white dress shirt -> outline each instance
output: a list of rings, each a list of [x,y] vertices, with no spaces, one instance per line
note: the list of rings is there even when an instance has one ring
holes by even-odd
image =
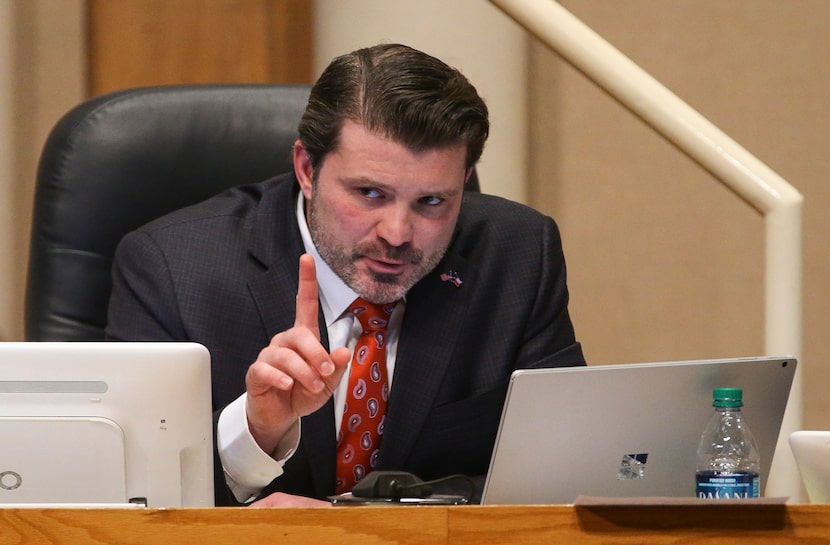
[[[301,428],[300,422],[282,439],[274,453],[265,453],[255,442],[248,427],[246,412],[246,394],[244,393],[223,410],[219,417],[217,433],[217,445],[227,484],[239,502],[251,501],[275,478],[282,474],[284,464],[294,453],[299,443]],[[296,215],[305,250],[315,260],[320,302],[328,333],[330,350],[346,345],[352,351],[362,328],[352,314],[346,311],[357,296],[331,269],[319,255],[312,241],[305,218],[303,194],[299,193]],[[390,319],[387,343],[387,364],[390,389],[392,380],[398,340],[405,304],[400,301]],[[331,432],[336,434],[342,420],[349,370],[347,369],[334,393],[335,421],[336,428]]]

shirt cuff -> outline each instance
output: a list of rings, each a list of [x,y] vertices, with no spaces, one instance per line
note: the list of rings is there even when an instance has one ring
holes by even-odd
[[[217,434],[217,448],[222,465],[226,482],[237,501],[244,503],[252,501],[272,481],[283,473],[284,463],[291,457],[298,447],[300,436],[299,420],[283,438],[272,456],[262,450],[254,439],[248,427],[246,408],[247,395],[243,394],[222,410],[218,421]]]

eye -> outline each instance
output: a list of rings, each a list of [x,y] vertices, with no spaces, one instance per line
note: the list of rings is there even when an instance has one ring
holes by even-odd
[[[368,187],[358,188],[359,193],[364,197],[368,199],[375,199],[382,198],[383,196],[382,192],[375,188]]]
[[[419,199],[422,204],[429,206],[437,206],[443,203],[445,199],[440,197],[434,196],[426,196]]]

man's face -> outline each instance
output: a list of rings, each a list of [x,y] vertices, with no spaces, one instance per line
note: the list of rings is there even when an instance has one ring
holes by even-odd
[[[299,143],[294,146],[295,171],[308,204],[307,219],[312,238],[321,256],[346,284],[367,300],[377,303],[397,301],[418,281],[436,266],[446,251],[459,214],[467,173],[465,167],[466,148],[462,145],[443,149],[414,152],[397,142],[369,133],[359,124],[347,121],[342,128],[338,149],[324,158],[316,181],[312,182],[310,161]]]

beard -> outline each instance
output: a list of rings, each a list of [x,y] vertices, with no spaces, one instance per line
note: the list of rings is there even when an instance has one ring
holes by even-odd
[[[408,243],[400,246],[393,246],[381,239],[358,243],[352,248],[345,248],[333,231],[325,228],[318,209],[312,201],[309,205],[309,230],[313,241],[320,256],[339,277],[355,292],[368,301],[377,304],[384,304],[400,300],[414,285],[436,267],[446,252],[449,242],[427,254]],[[368,268],[362,269],[358,267],[358,262],[364,258],[393,261],[408,265],[403,272],[396,274],[379,273]]]

